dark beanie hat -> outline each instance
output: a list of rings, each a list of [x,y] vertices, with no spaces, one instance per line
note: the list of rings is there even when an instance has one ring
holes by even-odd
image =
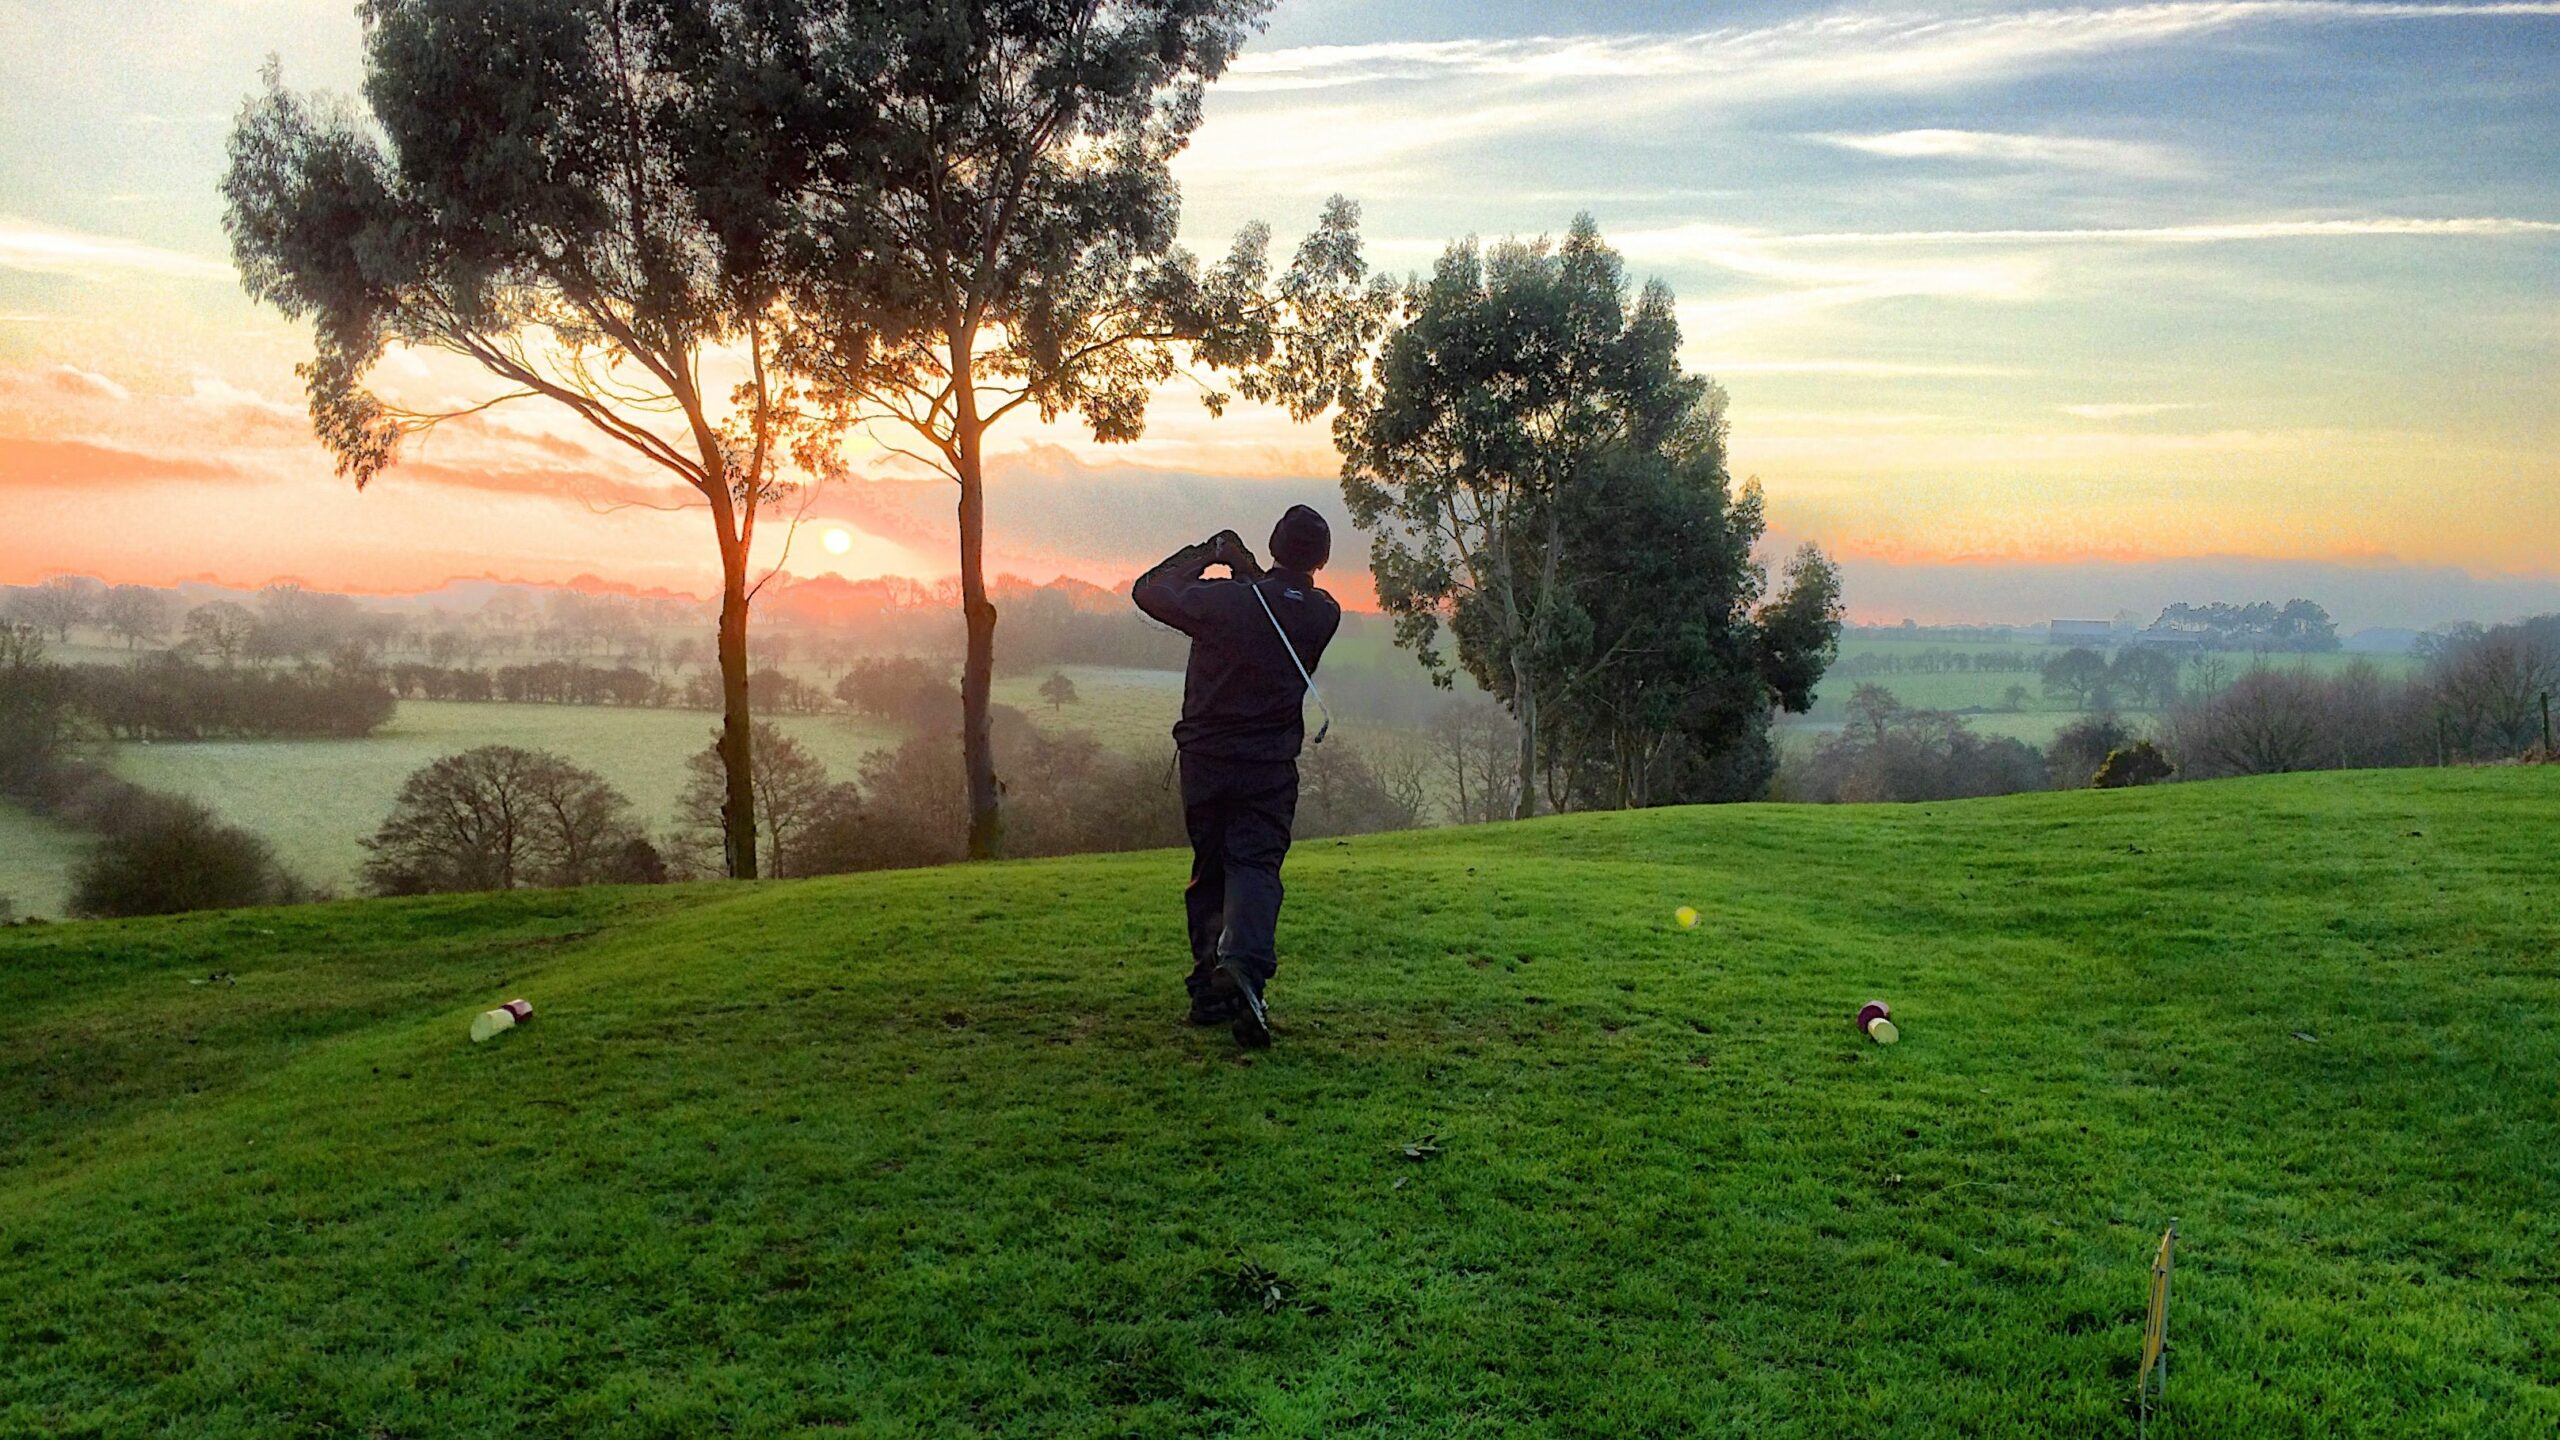
[[[1269,540],[1269,549],[1275,563],[1288,568],[1312,572],[1327,563],[1330,553],[1330,528],[1323,516],[1305,504],[1291,506],[1275,525]]]

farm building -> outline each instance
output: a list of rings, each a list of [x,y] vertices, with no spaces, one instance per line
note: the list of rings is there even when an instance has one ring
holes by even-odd
[[[2090,646],[2103,647],[2114,643],[2114,626],[2110,620],[2075,620],[2055,619],[2050,622],[2048,630],[2048,643],[2056,645]]]

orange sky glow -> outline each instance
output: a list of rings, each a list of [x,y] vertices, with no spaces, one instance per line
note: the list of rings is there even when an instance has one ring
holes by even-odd
[[[1689,35],[1651,6],[1368,7],[1287,3],[1213,99],[1182,176],[1187,244],[1213,254],[1243,221],[1269,220],[1284,252],[1333,190],[1361,201],[1370,256],[1395,274],[1423,269],[1453,237],[1554,234],[1588,209],[1637,277],[1663,276],[1678,294],[1688,362],[1731,392],[1733,474],[1764,482],[1774,548],[1812,539],[1847,563],[1858,618],[2003,619],[2003,573],[2083,568],[2094,577],[2189,561],[2440,578],[2560,594],[2560,179],[2546,142],[2560,92],[2560,6],[2414,7],[2369,19],[2306,3],[2007,11],[1904,25],[1891,8],[1842,7],[1847,25],[1777,17]],[[265,53],[281,49],[289,83],[350,89],[361,47],[349,6],[294,0],[214,7],[141,0],[122,21],[47,0],[0,26],[0,584],[70,572],[153,584],[194,577],[398,593],[481,576],[701,595],[715,576],[706,520],[657,474],[562,412],[528,400],[438,429],[360,496],[312,439],[294,373],[310,337],[241,296],[218,225],[221,140]],[[1009,423],[992,446],[991,570],[1117,585],[1154,557],[1225,525],[1255,536],[1293,501],[1341,512],[1329,429],[1244,404],[1213,420],[1181,385],[1160,394],[1141,442],[1103,447],[1068,424]],[[955,568],[950,491],[857,441],[850,478],[809,494],[798,541],[769,524],[757,559],[799,575],[942,577]],[[393,353],[376,374],[386,393],[427,406],[486,396],[487,380],[451,357]],[[2287,64],[2308,100],[2247,93],[2231,77]],[[2432,101],[2449,74],[2470,86],[2461,117]],[[1717,71],[1724,54],[1751,57],[1748,85]]]

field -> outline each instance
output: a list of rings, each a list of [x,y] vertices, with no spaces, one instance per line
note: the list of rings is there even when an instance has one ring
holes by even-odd
[[[1966,723],[1980,735],[2013,737],[2042,748],[2057,732],[2083,715],[2064,698],[2045,696],[2037,670],[1851,674],[1836,667],[1819,686],[1816,705],[1808,715],[1784,721],[1786,732],[1807,738],[1835,732],[1843,725],[1845,703],[1860,683],[1874,683],[1891,692],[1908,707],[1969,712]],[[1910,657],[1925,650],[1951,650],[1969,655],[1994,652],[2022,654],[2038,665],[2068,649],[2038,643],[1987,641],[1906,640],[1856,636],[1842,640],[1839,659],[1844,662],[1867,657]],[[2331,673],[2360,662],[2372,664],[2385,678],[2401,678],[2419,667],[2413,656],[2334,653],[2270,655],[2262,658],[2233,653],[2207,657],[2221,665],[2224,681],[2256,664]],[[2005,693],[2012,686],[2022,686],[2031,696],[2024,708],[2011,713],[2002,706]],[[2125,709],[2121,713],[2137,721],[2149,717],[2148,711]],[[2192,677],[2192,668],[2182,670],[2182,680]]]
[[[1976,1435],[2127,1436],[2148,1253],[2171,1216],[2183,1233],[2164,1436],[2546,1436],[2560,1428],[2559,889],[2549,869],[2560,769],[2326,774],[1892,808],[1751,806],[1604,814],[1309,845],[1293,863],[1271,1052],[1177,1024],[1179,855],[1154,853],[764,884],[436,899],[0,931],[0,1433],[40,1435]],[[538,1007],[526,1029],[473,1047],[469,1015],[512,994]],[[1904,1042],[1873,1048],[1847,1022],[1870,995],[1892,1000]]]
[[[608,707],[405,701],[390,724],[370,737],[354,740],[222,741],[116,746],[111,763],[116,773],[147,787],[197,797],[225,819],[267,837],[287,864],[314,882],[350,888],[362,854],[357,842],[378,827],[410,772],[444,754],[495,742],[555,751],[596,771],[625,792],[653,830],[668,822],[686,782],[685,759],[708,744],[717,719],[705,712]],[[863,753],[901,738],[896,728],[854,716],[771,716],[784,731],[806,743],[838,777],[852,779]]]
[[[1043,730],[1082,730],[1114,749],[1139,752],[1170,749],[1172,726],[1180,714],[1184,676],[1178,671],[1070,666],[1061,668],[1076,688],[1078,703],[1053,707],[1038,691],[1053,670],[1045,669],[995,677],[992,694],[996,704],[1019,707]]]
[[[113,747],[112,768],[141,784],[198,797],[227,819],[268,837],[287,864],[317,883],[351,890],[361,855],[355,841],[378,825],[405,775],[431,758],[477,744],[504,743],[551,749],[598,770],[626,792],[653,830],[667,823],[684,782],[683,759],[707,740],[714,717],[690,711],[404,701],[392,725],[364,740],[200,742]],[[2082,713],[2044,695],[2033,671],[1829,676],[1810,715],[1782,719],[1779,743],[1801,752],[1841,728],[1844,701],[1862,679],[1872,679],[1914,707],[1966,710],[1974,731],[2043,746]],[[1069,666],[1079,702],[1055,708],[1038,693],[1049,668],[997,676],[995,699],[1023,710],[1045,730],[1084,730],[1119,751],[1163,750],[1182,698],[1179,672]],[[69,869],[84,842],[78,833],[0,808],[0,897],[13,898],[20,913],[59,915]],[[1339,694],[1352,694],[1354,670],[1379,678],[1367,691],[1389,697],[1392,713],[1420,715],[1438,701],[1407,654],[1394,648],[1385,623],[1347,625],[1325,667]],[[777,723],[813,747],[839,778],[852,778],[864,752],[903,738],[897,727],[851,716],[782,716]],[[2039,645],[1858,638],[1843,643],[1843,657],[1949,647],[1966,652],[2020,649],[2038,660],[2056,652]],[[1339,733],[1359,744],[1397,744],[1412,734],[1376,716],[1352,716]],[[2390,675],[2414,664],[2404,657],[2280,656],[2269,662],[2332,669],[2369,657]],[[2022,712],[2000,710],[2002,692],[2015,683],[2036,696]],[[92,646],[65,651],[75,659],[112,660],[122,651]],[[809,682],[831,688],[832,676],[812,662],[793,667]],[[2236,672],[2249,658],[2225,656]]]
[[[115,745],[106,753],[115,773],[148,787],[196,797],[225,819],[266,837],[290,867],[314,882],[352,892],[362,855],[357,841],[378,827],[406,775],[436,757],[486,743],[549,749],[596,770],[626,793],[653,832],[667,825],[686,781],[685,758],[708,742],[717,718],[705,712],[635,708],[403,701],[391,723],[370,737],[354,740],[216,741]],[[1022,708],[1043,729],[1088,731],[1115,749],[1151,750],[1169,747],[1172,722],[1179,715],[1182,677],[1176,672],[1066,666],[1079,702],[1055,708],[1037,692],[1050,670],[997,677],[995,699]],[[68,873],[87,840],[77,832],[0,805],[0,892],[22,914],[63,915]],[[768,717],[812,749],[838,779],[853,779],[865,753],[903,740],[903,727],[850,714]]]
[[[78,833],[5,802],[0,802],[0,899],[8,899],[17,915],[59,916],[65,913],[69,871],[87,842]]]

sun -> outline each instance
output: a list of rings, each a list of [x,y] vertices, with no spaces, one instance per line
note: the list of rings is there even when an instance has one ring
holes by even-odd
[[[853,538],[849,532],[840,528],[830,528],[823,533],[822,540],[823,547],[828,553],[841,556],[848,553],[852,547]]]

